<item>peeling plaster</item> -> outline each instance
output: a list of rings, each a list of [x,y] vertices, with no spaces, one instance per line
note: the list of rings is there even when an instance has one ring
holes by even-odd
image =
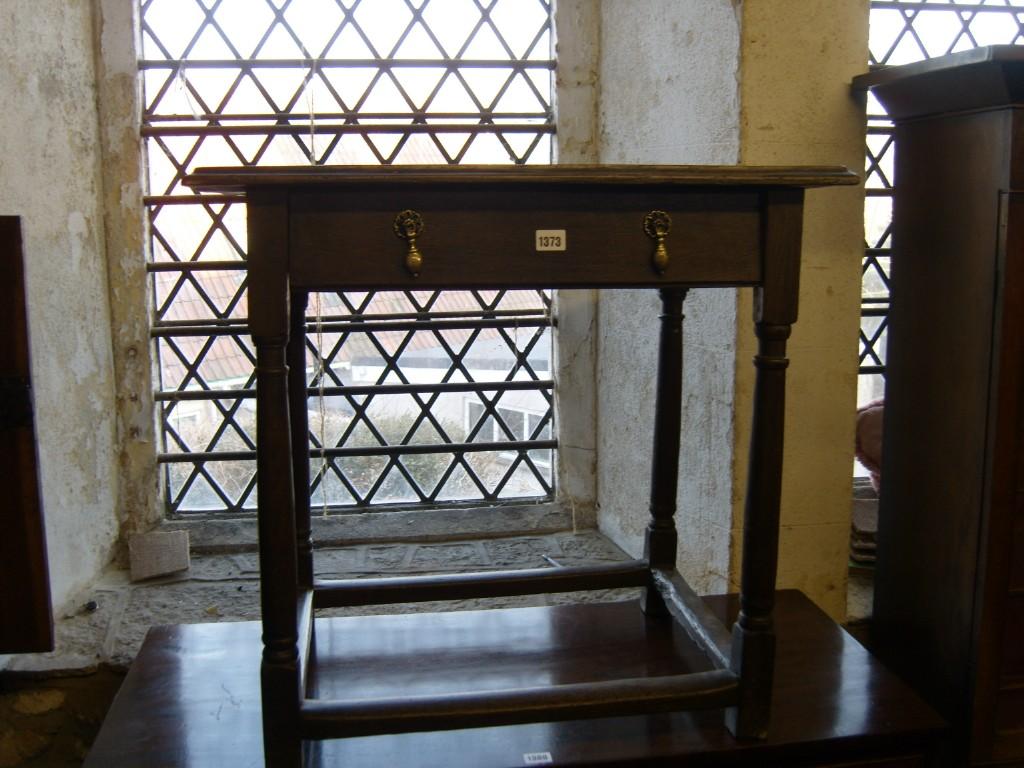
[[[156,410],[152,396],[152,353],[148,327],[149,285],[145,271],[146,238],[145,215],[142,202],[143,170],[139,117],[141,92],[137,72],[137,3],[122,0],[100,0],[95,5],[97,101],[102,132],[103,169],[101,176],[105,214],[103,222],[107,246],[107,279],[112,318],[119,468],[118,479],[119,515],[122,539],[119,555],[125,557],[124,541],[133,533],[149,529],[161,520],[155,429]]]
[[[71,251],[71,258],[68,266],[71,272],[77,274],[81,268],[83,251],[88,233],[87,219],[80,211],[72,211],[67,218],[67,226]]]

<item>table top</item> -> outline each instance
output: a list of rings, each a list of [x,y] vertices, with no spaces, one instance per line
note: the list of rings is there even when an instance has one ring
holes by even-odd
[[[184,178],[184,184],[198,191],[215,192],[238,192],[258,187],[293,186],[408,184],[478,185],[482,184],[521,185],[653,187],[676,186],[787,187],[806,188],[859,184],[859,175],[842,166],[756,166],[632,165],[541,165],[519,166],[479,165],[442,166],[434,165],[304,166],[216,167],[200,168]]]
[[[945,724],[919,698],[798,591],[777,592],[778,647],[771,728],[766,742],[736,743],[724,728],[722,711],[677,713],[331,740],[313,745],[310,765],[389,766],[475,768],[529,764],[524,756],[550,753],[553,765],[630,765],[687,758],[687,765],[812,763],[924,752],[943,735]],[[482,687],[503,686],[497,667],[535,682],[549,672],[544,663],[546,647],[567,643],[579,654],[578,671],[654,659],[646,674],[670,674],[700,664],[647,629],[648,621],[634,602],[445,613],[361,617],[318,620],[317,634],[321,692],[336,695],[346,676],[356,696],[392,695],[415,685],[418,676],[441,669],[451,685],[478,682]],[[247,622],[158,627],[150,632],[117,697],[86,762],[86,768],[130,766],[262,766],[259,672],[260,624]],[[705,599],[723,619],[735,615],[736,599],[720,597]],[[604,631],[586,639],[572,628],[601,614]],[[491,659],[491,670],[481,676],[480,660],[493,655],[495,643],[505,645],[505,656]],[[455,638],[460,652],[457,657],[437,650]]]
[[[246,196],[249,207],[250,296],[263,295],[250,306],[263,307],[286,279],[294,290],[442,289],[747,286],[765,284],[773,271],[783,272],[797,265],[804,188],[858,183],[858,176],[841,167],[663,166],[554,166],[382,166],[206,168],[185,179],[196,190]],[[262,294],[264,268],[270,291]]]

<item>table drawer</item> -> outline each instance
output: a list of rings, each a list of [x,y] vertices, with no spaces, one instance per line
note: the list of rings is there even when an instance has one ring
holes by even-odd
[[[601,191],[582,186],[576,195],[554,194],[539,188],[459,190],[412,187],[402,191],[339,191],[329,195],[293,191],[291,199],[290,266],[293,287],[328,285],[338,288],[417,287],[549,287],[695,285],[751,285],[761,280],[760,194],[756,192],[676,192],[657,190],[602,196]],[[415,210],[423,224],[415,244],[423,259],[415,277],[407,264],[408,243],[395,233],[395,217],[403,210]],[[669,214],[670,228],[663,240],[668,259],[663,271],[655,267],[656,238],[645,231],[645,217],[654,210]]]

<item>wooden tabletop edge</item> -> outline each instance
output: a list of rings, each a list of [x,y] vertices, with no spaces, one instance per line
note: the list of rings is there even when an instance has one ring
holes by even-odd
[[[266,166],[250,168],[224,167],[200,168],[183,178],[184,184],[196,191],[218,192],[239,191],[258,186],[305,186],[394,183],[398,181],[425,184],[531,184],[654,186],[772,186],[813,188],[818,187],[856,185],[861,182],[860,176],[843,166],[613,165],[475,166],[377,166]]]

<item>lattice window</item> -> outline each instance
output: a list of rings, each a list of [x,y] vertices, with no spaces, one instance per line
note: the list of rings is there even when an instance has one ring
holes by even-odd
[[[171,513],[252,511],[255,507],[254,354],[246,326],[245,207],[233,196],[195,196],[179,183],[183,175],[200,166],[273,164],[508,163],[551,162],[553,68],[550,0],[140,0],[142,27],[143,131],[148,157],[153,293],[153,332],[156,342],[167,508]],[[313,502],[322,508],[364,508],[390,504],[421,506],[552,498],[554,452],[551,299],[547,292],[459,292],[327,293],[310,299],[307,363],[312,447],[328,457],[311,465]]]
[[[986,45],[1024,43],[1024,0],[870,0],[870,65],[875,66],[904,64]],[[883,395],[889,298],[889,272],[891,248],[894,143],[892,125],[880,103],[869,94],[866,165],[867,194],[865,219],[866,245],[863,269],[860,345],[860,374],[859,401],[865,402]]]

